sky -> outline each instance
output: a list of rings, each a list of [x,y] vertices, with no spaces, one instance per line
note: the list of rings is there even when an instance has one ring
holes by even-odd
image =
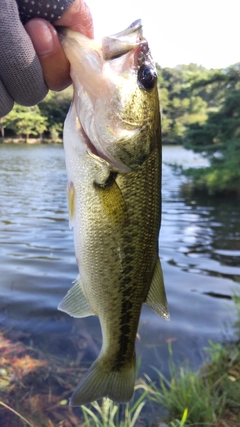
[[[93,17],[95,33],[95,38],[116,33],[127,27],[134,21],[140,18],[143,24],[143,33],[149,44],[154,59],[161,67],[173,67],[180,64],[194,63],[210,68],[223,68],[240,61],[240,0],[144,0],[85,0],[90,8]]]

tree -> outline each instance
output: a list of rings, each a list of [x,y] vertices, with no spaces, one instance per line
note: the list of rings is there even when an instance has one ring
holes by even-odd
[[[221,101],[218,110],[209,112],[207,121],[203,124],[194,124],[190,125],[185,139],[185,146],[195,151],[202,152],[209,158],[210,163],[210,167],[203,170],[194,171],[193,169],[188,173],[193,176],[195,188],[204,189],[212,193],[225,192],[240,194],[240,63],[232,66],[224,70],[218,70],[215,74],[215,79],[213,74],[207,79],[198,81],[195,85],[217,85],[221,94]]]
[[[30,135],[39,135],[41,136],[43,132],[47,130],[47,126],[48,122],[47,118],[41,115],[40,111],[38,106],[28,107],[21,106],[16,103],[12,110],[5,118],[5,127],[13,130],[15,134],[19,136],[24,135],[27,142]]]
[[[163,143],[177,143],[182,144],[188,125],[192,123],[204,123],[207,118],[208,103],[198,93],[200,90],[193,91],[191,87],[192,82],[199,78],[200,74],[206,72],[205,67],[200,67],[195,64],[191,64],[187,65],[181,65],[172,69],[170,68],[161,68],[158,64],[157,66],[159,85],[160,102],[162,115],[162,127]]]
[[[70,87],[61,92],[54,92],[50,91],[45,99],[39,104],[39,108],[42,115],[48,118],[49,128],[55,127],[59,133],[60,129],[59,125],[62,126],[68,112],[72,97],[72,87]]]
[[[0,117],[0,125],[1,133],[1,137],[4,138],[5,134],[6,121],[6,117],[2,117],[1,119]]]

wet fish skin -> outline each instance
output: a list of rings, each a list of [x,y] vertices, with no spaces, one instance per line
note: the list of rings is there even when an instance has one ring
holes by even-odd
[[[158,239],[161,217],[161,136],[158,97],[156,85],[148,91],[140,87],[137,75],[136,59],[142,54],[141,64],[150,64],[151,58],[141,31],[141,25],[135,23],[132,31],[128,29],[112,37],[114,45],[109,40],[100,47],[95,47],[101,63],[96,65],[92,59],[95,43],[66,30],[62,38],[63,46],[71,64],[74,87],[74,100],[64,126],[64,143],[66,164],[68,176],[68,194],[70,226],[74,226],[74,237],[75,251],[80,273],[73,286],[59,305],[59,309],[75,317],[97,315],[100,321],[103,340],[101,352],[98,357],[77,387],[70,402],[75,407],[106,396],[117,402],[128,402],[133,394],[135,378],[135,341],[142,304],[146,303],[164,318],[168,318],[168,311],[160,262],[158,256]],[[83,77],[84,67],[80,67],[80,75],[76,59],[71,54],[77,50],[71,39],[81,45],[80,61],[85,61],[85,70],[90,70],[88,76]],[[108,62],[114,62],[111,70],[107,70],[105,79],[95,71],[109,65]],[[98,75],[103,94],[95,85]],[[105,56],[103,51],[110,42],[110,49]],[[98,116],[101,129],[97,137]],[[114,58],[114,51],[119,55],[119,48],[121,52],[120,57]],[[86,61],[86,53],[91,58]]]

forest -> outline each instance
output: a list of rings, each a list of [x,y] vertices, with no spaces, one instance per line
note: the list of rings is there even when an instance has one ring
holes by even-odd
[[[240,62],[223,69],[210,69],[195,64],[181,65],[174,68],[163,68],[157,64],[158,80],[161,109],[162,125],[162,136],[163,144],[181,144],[186,148],[201,153],[208,158],[210,166],[206,168],[191,168],[184,172],[190,177],[194,190],[207,192],[211,195],[222,194],[240,196]],[[50,92],[47,96],[39,105],[32,107],[25,107],[18,105],[5,117],[0,120],[1,140],[19,138],[27,141],[31,138],[38,138],[43,141],[61,142],[63,124],[72,98],[72,87],[60,92]]]

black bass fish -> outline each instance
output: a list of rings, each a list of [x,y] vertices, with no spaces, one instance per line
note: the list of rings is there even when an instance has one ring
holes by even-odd
[[[64,145],[68,182],[69,226],[74,228],[75,253],[79,269],[79,275],[73,286],[59,305],[59,309],[75,317],[98,316],[101,324],[103,343],[99,356],[79,383],[70,401],[71,406],[78,406],[106,396],[116,402],[128,402],[133,395],[135,379],[135,340],[142,306],[144,302],[167,320],[168,311],[161,267],[158,255],[158,239],[161,216],[161,132],[156,69],[146,40],[143,36],[141,21],[136,21],[127,29],[117,34],[103,38],[101,45],[76,32],[66,29],[60,30],[61,42],[71,65],[71,73],[74,89],[73,101],[64,125]]]

